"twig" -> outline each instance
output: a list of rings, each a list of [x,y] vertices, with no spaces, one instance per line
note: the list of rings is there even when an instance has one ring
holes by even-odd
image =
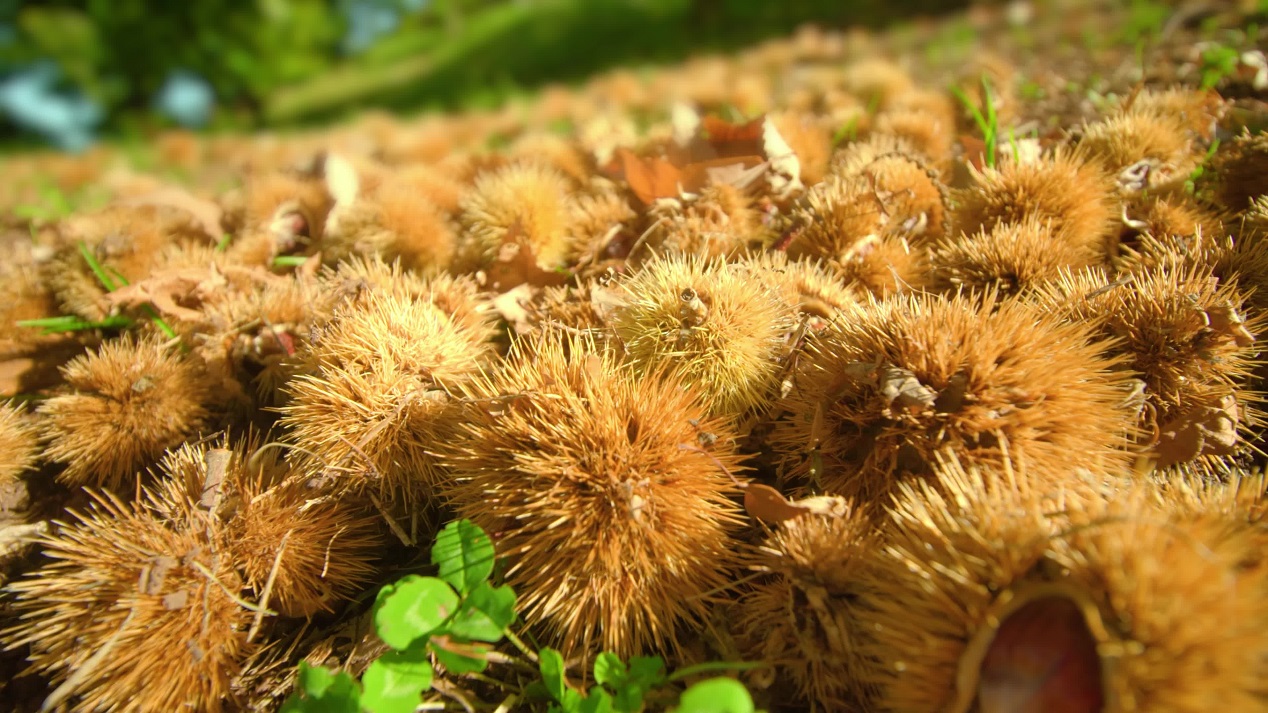
[[[203,488],[198,505],[214,517],[221,499],[222,487],[233,452],[222,448],[211,448],[206,451],[204,458],[206,473]]]
[[[254,604],[243,599],[231,591],[210,572],[202,563],[195,561],[192,566],[210,580],[218,585],[231,600],[249,611],[256,612],[262,611],[264,614],[276,616],[277,612],[263,608],[257,604]]]
[[[508,713],[514,706],[518,702],[520,694],[518,693],[512,693],[495,709],[494,713]]]
[[[514,645],[531,661],[535,664],[539,662],[537,654],[524,644],[524,642],[507,627],[504,631],[506,638]]]
[[[383,507],[381,503],[375,495],[370,494],[370,499],[379,511],[391,530],[398,538],[402,543],[408,547],[413,547],[415,544],[398,524]]]
[[[260,602],[260,609],[256,612],[246,640],[248,644],[253,640],[261,625],[271,597],[271,593],[289,538],[293,532],[293,528],[286,532],[281,540],[271,569],[262,592]]]
[[[56,708],[69,697],[80,684],[91,675],[100,664],[104,660],[110,655],[121,639],[124,632],[130,624],[135,614],[134,606],[119,627],[101,646],[96,652],[81,665],[74,668],[73,673],[44,700],[41,706],[41,711],[50,711]]]
[[[464,709],[468,713],[475,713],[475,709],[468,699],[468,697],[463,695],[464,691],[451,683],[442,679],[437,679],[432,682],[432,687],[438,692],[458,702]]]
[[[634,255],[643,245],[652,232],[663,223],[664,218],[659,218],[649,226],[640,236],[635,242],[629,251],[626,255],[626,261],[630,260]]]

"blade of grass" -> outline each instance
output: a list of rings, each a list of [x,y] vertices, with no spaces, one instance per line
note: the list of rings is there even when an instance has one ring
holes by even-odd
[[[275,257],[272,263],[274,267],[298,267],[303,265],[309,258],[306,256],[294,256],[285,255]]]
[[[87,321],[75,316],[65,316],[17,321],[18,327],[42,329],[41,333],[45,335],[94,329],[122,329],[132,325],[132,320],[124,315],[115,315],[100,321]]]
[[[950,87],[950,91],[970,113],[972,119],[982,133],[985,145],[983,163],[989,168],[995,168],[996,159],[998,121],[988,80],[984,74],[981,80],[984,92],[984,105],[987,113],[984,115],[977,105],[972,102],[963,90],[955,86]]]
[[[108,292],[112,292],[121,286],[126,286],[130,283],[123,275],[113,268],[109,268],[109,272],[94,256],[82,240],[78,245],[79,252],[103,286]],[[152,305],[146,304],[141,307],[154,324],[167,336],[172,339],[178,338],[176,331],[163,319]],[[112,279],[109,273],[113,273],[115,279]]]
[[[92,253],[84,242],[80,241],[78,244],[78,249],[81,255],[101,284],[108,292],[116,290],[116,286],[107,273],[101,264]]]

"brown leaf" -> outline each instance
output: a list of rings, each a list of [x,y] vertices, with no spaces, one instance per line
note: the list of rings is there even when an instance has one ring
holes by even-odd
[[[590,287],[590,299],[592,311],[606,322],[610,322],[614,319],[616,311],[626,303],[626,299],[618,289],[597,285]]]
[[[838,496],[815,496],[791,502],[775,489],[764,484],[750,483],[745,487],[745,509],[750,516],[765,523],[779,523],[807,513],[834,517],[842,517],[848,514],[850,508],[847,500]]]
[[[584,359],[583,365],[586,372],[593,382],[597,383],[601,383],[605,375],[603,358],[595,354],[587,354]]]
[[[1208,321],[1211,328],[1219,333],[1233,338],[1237,346],[1244,348],[1252,346],[1255,342],[1255,336],[1245,327],[1245,320],[1234,308],[1230,303],[1226,302],[1205,311]]]
[[[702,118],[700,128],[717,158],[728,158],[763,154],[763,128],[765,121],[765,114],[750,121],[739,124],[732,123],[713,115]]]
[[[770,165],[759,157],[745,157],[737,162],[729,162],[719,166],[706,166],[705,169],[710,185],[730,185],[741,190],[748,188],[765,174]]]
[[[162,313],[186,321],[200,321],[203,316],[201,312],[180,305],[178,301],[184,299],[188,300],[194,295],[204,281],[214,279],[212,271],[202,268],[186,268],[158,273],[144,280],[121,287],[107,294],[106,298],[112,305],[133,307],[149,303]]]
[[[920,413],[934,405],[938,395],[930,388],[921,384],[912,371],[891,366],[886,366],[879,373],[879,384],[882,393],[892,409],[899,409],[912,413]]]
[[[1233,453],[1237,444],[1237,426],[1239,422],[1239,408],[1235,395],[1227,394],[1214,403],[1195,405],[1167,424],[1161,427],[1158,441],[1154,446],[1159,468],[1193,460],[1202,455],[1226,456]]]
[[[145,205],[163,207],[173,207],[186,212],[193,216],[206,235],[214,240],[219,240],[224,232],[222,224],[223,210],[216,202],[197,197],[182,188],[172,186],[159,189],[144,195],[122,201],[126,205]]]
[[[713,178],[716,174],[725,177],[738,175],[742,177],[747,170],[757,166],[763,166],[762,171],[765,172],[764,161],[761,156],[754,155],[735,158],[727,158],[696,162],[682,167],[679,180],[680,192],[697,193],[708,184],[717,182]]]
[[[789,501],[774,488],[762,484],[750,483],[745,489],[744,503],[746,512],[752,517],[760,521],[770,523],[779,523],[793,518],[806,512]]]
[[[526,282],[500,294],[492,300],[492,309],[504,319],[516,333],[525,333],[530,331],[529,323],[530,315],[524,307],[524,304],[532,300],[536,289]]]
[[[680,185],[682,178],[681,171],[668,160],[656,157],[640,157],[627,148],[617,148],[616,157],[620,164],[622,176],[635,194],[643,203],[650,205],[660,198],[677,198],[681,192]]]
[[[772,193],[779,198],[787,198],[803,190],[804,186],[800,179],[800,160],[778,130],[774,123],[767,118],[762,125],[762,151],[769,164],[768,180]]]
[[[968,135],[960,135],[959,141],[963,150],[965,160],[976,169],[983,170],[985,163],[986,144],[984,140]]]

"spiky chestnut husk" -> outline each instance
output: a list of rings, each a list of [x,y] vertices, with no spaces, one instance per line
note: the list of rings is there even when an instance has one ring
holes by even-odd
[[[996,289],[1003,294],[1015,294],[1061,276],[1063,270],[1089,267],[1102,261],[1103,255],[1082,245],[1072,244],[1053,232],[1049,225],[1032,216],[1016,223],[1004,223],[972,235],[963,235],[953,240],[945,240],[932,252],[932,271],[951,289],[966,288],[972,290]]]
[[[445,274],[425,276],[402,268],[399,261],[388,263],[379,257],[352,257],[334,267],[324,269],[319,278],[320,289],[319,322],[327,321],[344,305],[356,303],[372,294],[388,294],[433,304],[463,328],[482,335],[481,339],[492,339],[495,330],[488,301],[471,278]]]
[[[1084,127],[1077,144],[1080,151],[1103,166],[1110,175],[1116,176],[1120,188],[1129,193],[1147,189],[1156,189],[1183,182],[1198,164],[1202,154],[1196,149],[1194,138],[1178,118],[1150,111],[1121,113]]]
[[[258,173],[249,177],[243,190],[243,204],[242,231],[247,237],[233,240],[229,248],[229,254],[246,259],[253,264],[266,264],[273,256],[295,252],[309,242],[321,239],[325,223],[334,202],[322,180],[276,173]]]
[[[631,227],[638,216],[629,204],[627,198],[610,186],[602,185],[589,192],[575,195],[570,216],[570,231],[577,242],[580,263],[596,265],[611,259],[620,259],[626,257],[635,237]]]
[[[451,261],[456,248],[457,236],[454,228],[440,209],[417,195],[413,186],[401,181],[387,180],[371,194],[359,198],[340,212],[338,221],[325,232],[320,244],[323,258],[329,265],[354,255],[377,256],[389,261],[399,259],[407,269],[438,272],[446,268]]]
[[[906,238],[885,234],[878,237],[872,236],[862,240],[840,259],[834,260],[829,263],[836,271],[839,277],[860,298],[881,298],[908,293],[925,292],[935,285],[927,248],[912,246]]]
[[[948,192],[934,171],[922,161],[902,152],[881,155],[859,168],[856,174],[869,182],[883,206],[886,235],[906,239],[912,246],[920,246],[940,239],[948,233]]]
[[[792,236],[786,248],[789,258],[820,260],[847,260],[854,246],[871,236],[879,236],[885,229],[885,208],[867,180],[852,176],[832,176],[808,191],[789,215],[789,225],[784,230]]]
[[[276,404],[281,400],[280,388],[297,372],[296,354],[307,343],[315,323],[320,317],[320,290],[313,280],[298,276],[270,278],[252,285],[247,289],[230,293],[219,302],[205,307],[205,320],[197,326],[192,340],[197,354],[204,360],[226,399],[248,406],[253,403]],[[254,384],[254,398],[248,394],[246,386]]]
[[[1114,256],[1114,263],[1123,269],[1134,271],[1166,264],[1169,258],[1163,253],[1172,252],[1178,262],[1198,262],[1210,264],[1219,248],[1232,247],[1221,217],[1205,209],[1184,193],[1165,193],[1137,197],[1125,203],[1122,212],[1123,231],[1119,241],[1119,254]]]
[[[376,573],[374,564],[385,545],[381,525],[381,515],[360,500],[327,488],[314,487],[303,473],[290,471],[278,485],[250,483],[243,493],[242,503],[228,524],[226,538],[248,586],[261,598],[273,577],[269,606],[285,617],[308,617],[321,612],[331,612],[365,589]]]
[[[523,320],[513,325],[519,335],[538,334],[550,331],[573,331],[584,334],[599,343],[616,345],[610,323],[616,303],[618,293],[611,289],[609,280],[589,280],[575,286],[567,285],[544,288],[529,299],[520,303],[526,314]]]
[[[33,264],[13,265],[0,276],[0,355],[6,357],[29,353],[45,345],[63,339],[63,335],[41,335],[40,330],[19,326],[17,322],[56,316],[60,311],[54,293],[41,277],[41,269]]]
[[[820,182],[827,175],[833,149],[831,133],[823,122],[817,121],[812,114],[796,112],[784,112],[772,117],[773,122],[780,134],[797,156],[800,167],[800,179],[805,186],[812,186]]]
[[[492,264],[507,240],[514,240],[532,251],[537,265],[546,271],[566,266],[576,250],[569,230],[571,207],[569,180],[556,170],[535,161],[510,165],[479,175],[473,187],[462,200],[460,221],[463,231],[454,267],[465,270],[474,270]]]
[[[1268,160],[1268,133],[1261,132],[1255,136],[1245,132],[1226,144],[1221,144],[1204,172],[1199,187],[1202,193],[1209,195],[1216,204],[1229,211],[1240,212],[1250,209],[1253,201],[1268,193],[1268,181],[1264,177],[1263,167]]]
[[[1148,407],[1141,412],[1143,432],[1155,434],[1154,452],[1163,465],[1187,461],[1201,455],[1231,455],[1240,433],[1258,421],[1257,395],[1245,389],[1256,361],[1254,333],[1261,328],[1262,318],[1243,318],[1245,296],[1235,285],[1217,280],[1206,266],[1194,265],[1130,275],[1119,281],[1109,280],[1100,269],[1069,273],[1037,290],[1032,298],[1039,307],[1072,324],[1086,325],[1097,339],[1115,340],[1112,351],[1122,357],[1143,382]],[[1200,433],[1187,433],[1197,427]]]
[[[150,711],[190,709],[216,711],[229,709],[232,685],[252,647],[246,640],[252,614],[234,599],[244,586],[228,556],[218,551],[203,521],[169,521],[142,504],[128,506],[109,496],[101,496],[93,510],[39,539],[51,561],[8,587],[14,595],[14,624],[0,635],[8,649],[30,645],[30,667],[60,683],[74,677],[75,710]]]
[[[458,212],[461,198],[466,189],[461,176],[454,176],[433,165],[412,163],[406,163],[396,167],[392,175],[395,182],[408,187],[413,195],[429,202],[449,218]]]
[[[43,279],[64,311],[91,320],[103,320],[110,314],[112,309],[105,296],[108,291],[81,252],[81,244],[102,267],[113,285],[121,285],[125,281],[136,281],[148,276],[160,251],[170,243],[156,209],[132,208],[111,208],[92,214],[76,217],[62,229],[65,244],[43,267]]]
[[[867,663],[857,669],[854,684],[874,690],[876,708],[897,713],[938,710],[966,710],[957,706],[957,674],[970,639],[987,624],[987,617],[996,599],[1040,564],[1058,530],[1064,504],[1060,488],[1048,475],[1021,468],[998,470],[965,465],[951,457],[939,462],[936,480],[900,483],[879,531],[883,544],[864,552],[865,562],[857,563],[851,587],[862,594],[851,609],[853,630],[863,633],[858,642],[858,660]]]
[[[39,453],[38,430],[37,424],[19,407],[6,403],[0,405],[0,487],[6,486],[14,482],[22,473],[35,464]]]
[[[1049,223],[1055,235],[1069,244],[1107,256],[1112,248],[1118,216],[1112,179],[1098,166],[1069,151],[1058,151],[1035,162],[1007,162],[997,169],[989,168],[974,172],[974,184],[955,193],[957,208],[952,219],[957,231],[970,235],[982,230],[991,230],[999,224],[1018,223],[1030,218]]]
[[[1265,693],[1263,662],[1268,658],[1268,639],[1263,632],[1268,615],[1268,570],[1261,566],[1263,536],[1237,518],[1225,518],[1157,504],[1158,494],[1144,483],[1139,494],[1112,490],[1071,511],[1069,526],[1052,544],[1050,559],[1069,584],[1088,595],[1099,612],[1108,637],[1097,641],[1100,652],[1121,652],[1117,657],[1102,656],[1106,711],[1146,710],[1182,713],[1216,710],[1262,710]]]
[[[870,134],[864,139],[845,143],[833,154],[830,170],[832,175],[843,177],[855,175],[865,166],[882,156],[897,153],[918,161],[922,158],[920,152],[906,139],[890,135]]]
[[[765,407],[773,397],[778,375],[778,361],[786,348],[785,338],[793,327],[794,311],[757,276],[751,266],[685,256],[656,257],[620,285],[622,303],[614,310],[613,327],[639,374],[669,373],[699,390],[712,414],[734,416]]]
[[[558,171],[579,185],[587,182],[595,170],[593,159],[587,156],[574,142],[554,134],[540,133],[526,133],[515,140],[507,149],[507,156],[512,161],[535,161],[543,163]]]
[[[1233,281],[1248,294],[1248,304],[1261,313],[1268,310],[1268,196],[1262,196],[1252,201],[1250,209],[1243,217],[1235,237],[1231,240],[1222,242],[1218,248],[1206,251],[1213,254],[1213,273],[1225,281]]]
[[[1147,89],[1127,100],[1131,106],[1124,105],[1121,110],[1125,113],[1146,114],[1169,117],[1175,121],[1193,137],[1207,142],[1214,138],[1219,123],[1226,113],[1229,104],[1214,90],[1196,91],[1184,87],[1163,90]]]
[[[784,252],[768,251],[749,259],[756,275],[767,282],[800,316],[799,322],[806,324],[807,328],[814,331],[822,329],[848,312],[858,302],[855,293],[850,290],[835,271],[821,263],[804,260],[790,260]]]
[[[448,494],[455,510],[491,533],[509,564],[505,577],[519,595],[525,619],[570,654],[611,650],[622,656],[643,652],[671,650],[677,646],[676,625],[699,621],[732,581],[735,557],[728,533],[739,523],[739,513],[731,498],[739,488],[725,471],[738,472],[740,458],[726,424],[707,415],[694,391],[664,378],[641,378],[587,340],[552,334],[515,344],[504,367],[470,383],[466,390],[470,401],[459,439],[445,445],[445,461],[455,477]]]
[[[653,209],[662,227],[655,232],[655,245],[665,252],[710,258],[735,256],[766,241],[767,230],[761,212],[755,207],[753,199],[738,188],[724,184],[706,187],[697,199],[684,205],[674,205],[662,213]]]
[[[381,516],[353,494],[328,487],[319,477],[311,477],[281,458],[279,448],[259,448],[258,438],[249,437],[232,443],[228,438],[214,448],[188,444],[168,453],[160,464],[159,511],[177,520],[198,511],[209,514],[219,547],[229,552],[253,599],[287,617],[307,617],[329,611],[360,593],[376,572],[374,564],[384,546]]]
[[[920,290],[931,283],[924,251],[913,247],[904,239],[887,233],[888,221],[885,206],[869,179],[859,176],[841,178],[833,176],[811,189],[791,214],[785,230],[792,236],[785,249],[790,258],[826,261],[839,271],[844,281],[854,283],[860,293],[882,296],[909,290]]]
[[[284,426],[314,468],[345,468],[351,482],[372,487],[388,500],[414,502],[431,497],[431,491],[443,475],[431,452],[451,434],[451,390],[478,373],[491,351],[484,332],[476,332],[458,323],[434,304],[388,293],[373,293],[342,310],[300,356],[307,372],[287,382],[288,403],[280,409]]]
[[[892,109],[877,116],[871,127],[874,136],[890,136],[900,139],[911,146],[914,152],[930,164],[943,177],[948,173],[955,135],[954,111],[948,116],[939,117],[919,108],[908,109]]]
[[[73,359],[61,369],[69,391],[45,400],[40,405],[42,435],[50,442],[44,457],[67,466],[57,477],[64,483],[123,491],[137,472],[161,455],[165,450],[197,434],[209,422],[212,385],[202,362],[153,338],[121,338],[102,344],[98,350]]]
[[[1125,464],[1137,414],[1125,403],[1130,377],[1115,368],[1123,361],[1107,355],[1102,345],[1091,343],[1090,329],[1063,322],[1027,305],[988,293],[978,296],[912,296],[861,305],[811,342],[792,378],[792,389],[778,405],[786,413],[775,425],[769,441],[780,458],[783,475],[803,487],[815,487],[856,499],[863,506],[874,505],[902,477],[928,475],[935,453],[947,447],[970,463],[998,463],[1005,454],[1005,444],[1038,463],[1072,463],[1093,467]]]
[[[927,483],[903,488],[886,529],[887,546],[879,550],[856,584],[868,592],[857,611],[860,630],[872,633],[862,650],[879,663],[860,678],[878,685],[880,707],[891,711],[972,710],[975,699],[979,710],[1191,711],[1261,709],[1263,656],[1268,644],[1261,627],[1268,612],[1264,571],[1245,567],[1257,543],[1244,523],[1174,511],[1161,504],[1156,485],[1141,481],[1127,487],[1111,473],[979,471],[950,464],[938,474],[944,493]],[[1055,484],[1077,482],[1063,496]]]
[[[878,545],[873,520],[848,507],[837,515],[803,514],[780,524],[777,531],[750,556],[750,568],[765,574],[737,604],[737,635],[745,650],[745,659],[769,662],[776,667],[776,676],[787,677],[802,700],[825,710],[856,710],[867,697],[856,680],[860,667],[868,663],[859,659],[860,638],[853,613],[859,594],[855,579]]]
[[[913,90],[914,81],[909,72],[890,60],[879,58],[869,58],[855,61],[846,66],[838,78],[844,88],[852,94],[866,101],[875,101],[878,109],[885,109],[897,98]]]

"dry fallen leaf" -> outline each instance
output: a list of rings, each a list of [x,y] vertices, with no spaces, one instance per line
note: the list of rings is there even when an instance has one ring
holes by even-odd
[[[532,245],[523,237],[523,233],[518,224],[513,224],[507,231],[493,263],[484,273],[485,284],[492,289],[500,292],[524,283],[539,287],[561,285],[570,278],[569,272],[544,268],[538,261]]]
[[[887,365],[880,370],[879,383],[881,394],[886,398],[891,410],[900,410],[911,413],[919,413],[933,406],[937,398],[937,393],[920,382],[912,371]]]
[[[1237,426],[1239,422],[1239,408],[1235,395],[1227,394],[1214,403],[1195,405],[1167,424],[1161,427],[1158,441],[1154,446],[1159,468],[1189,461],[1202,455],[1226,456],[1233,453],[1237,444]]]
[[[660,198],[677,198],[681,192],[681,170],[666,159],[655,157],[644,158],[625,148],[617,148],[615,157],[620,164],[620,171],[630,188],[643,203],[650,205]]]
[[[804,189],[800,176],[800,162],[795,153],[783,138],[774,123],[767,117],[762,124],[763,152],[770,164],[770,169],[768,178],[772,192],[776,198],[785,199]]]
[[[206,235],[214,240],[219,240],[225,231],[222,224],[223,210],[220,205],[213,201],[197,197],[182,188],[170,186],[143,195],[122,201],[123,205],[173,207],[186,212],[193,216]]]
[[[336,234],[342,217],[356,201],[360,192],[360,179],[354,166],[349,160],[336,153],[327,153],[324,162],[324,172],[327,191],[333,199],[334,203],[327,216],[324,227],[325,232]]]
[[[746,512],[752,517],[760,521],[770,523],[778,523],[795,517],[806,512],[791,503],[780,493],[775,488],[761,484],[751,483],[745,488],[744,503]]]
[[[763,154],[764,148],[764,135],[766,120],[764,115],[747,122],[738,124],[728,122],[716,116],[711,115],[703,118],[700,127],[707,145],[703,155],[695,156],[696,160],[706,160],[718,158],[730,158]]]
[[[182,306],[178,302],[185,300],[196,299],[195,294],[204,281],[216,279],[213,271],[203,268],[187,268],[161,272],[145,279],[119,288],[107,294],[106,298],[113,306],[126,307],[134,307],[149,303],[166,316],[171,316],[184,321],[199,321],[204,317],[200,311]]]
[[[606,287],[599,285],[595,285],[590,288],[590,296],[591,308],[599,318],[609,323],[614,319],[616,311],[627,302],[620,289]]]
[[[530,315],[523,306],[533,299],[536,289],[531,285],[524,283],[500,294],[491,301],[492,310],[508,323],[516,333],[527,333],[530,329],[529,321]]]
[[[1245,327],[1245,320],[1234,308],[1230,303],[1226,302],[1205,311],[1210,328],[1223,335],[1232,337],[1237,346],[1244,348],[1252,346],[1255,342],[1255,336]]]
[[[790,501],[774,488],[763,484],[751,483],[745,487],[744,503],[746,512],[752,517],[765,523],[779,523],[807,513],[835,517],[844,517],[849,511],[849,504],[845,499],[837,496],[815,496],[796,501]]]

